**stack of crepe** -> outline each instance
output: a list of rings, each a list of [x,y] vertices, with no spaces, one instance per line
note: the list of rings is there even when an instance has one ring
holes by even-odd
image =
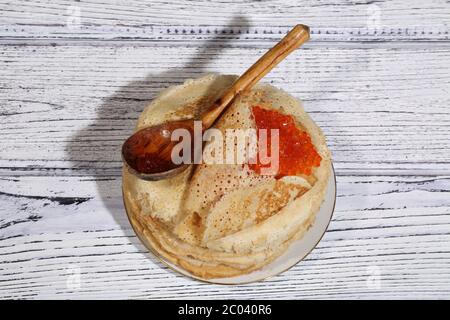
[[[170,179],[158,181],[143,181],[123,170],[123,187],[125,203],[132,225],[145,243],[166,260],[184,269],[193,275],[203,279],[233,277],[257,270],[270,263],[284,252],[292,242],[301,238],[312,224],[324,197],[331,169],[330,155],[322,132],[304,111],[299,101],[282,91],[266,84],[259,84],[250,91],[239,96],[216,123],[214,127],[224,132],[227,129],[246,129],[255,127],[251,114],[251,108],[256,105],[293,116],[297,126],[306,131],[322,159],[319,167],[314,167],[312,174],[308,176],[286,176],[278,180],[271,176],[259,175],[242,164],[206,164],[192,165],[184,172]],[[139,119],[137,129],[172,120],[195,118],[230,86],[237,77],[230,75],[208,75],[198,79],[186,81],[183,85],[175,86],[165,90],[144,110]]]

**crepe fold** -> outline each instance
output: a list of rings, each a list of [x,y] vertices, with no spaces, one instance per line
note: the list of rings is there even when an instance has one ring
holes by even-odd
[[[123,188],[124,200],[131,223],[143,242],[154,252],[170,262],[203,279],[231,277],[248,273],[267,265],[283,253],[292,242],[302,237],[312,224],[324,198],[331,169],[330,153],[327,147],[324,135],[303,109],[300,102],[283,91],[266,84],[259,84],[250,91],[239,96],[216,123],[214,127],[220,131],[255,128],[250,109],[256,105],[294,116],[297,126],[308,132],[312,142],[322,159],[320,166],[314,168],[311,176],[288,176],[280,179],[256,174],[244,164],[206,164],[192,165],[184,172],[172,178],[153,182],[141,180],[123,170]],[[171,120],[195,118],[232,84],[237,76],[210,74],[164,90],[142,113],[138,122],[137,129]],[[206,151],[209,142],[204,146]]]

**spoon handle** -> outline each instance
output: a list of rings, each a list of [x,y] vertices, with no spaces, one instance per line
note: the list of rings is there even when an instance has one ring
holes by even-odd
[[[257,82],[269,72],[280,62],[291,53],[310,38],[309,27],[304,25],[299,24],[294,27],[284,38],[268,51],[243,74],[239,77],[220,99],[218,99],[208,111],[202,115],[201,119],[203,123],[203,128],[206,129],[210,127],[235,97],[244,90],[247,90],[254,86]]]

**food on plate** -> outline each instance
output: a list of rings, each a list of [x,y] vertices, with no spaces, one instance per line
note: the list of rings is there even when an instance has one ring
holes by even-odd
[[[132,225],[148,245],[163,258],[179,266],[195,276],[205,279],[231,277],[245,274],[261,268],[280,256],[292,242],[302,237],[314,221],[315,216],[324,198],[331,169],[330,155],[323,133],[304,111],[299,101],[283,91],[267,84],[258,84],[253,89],[238,96],[215,124],[214,128],[226,135],[229,130],[258,129],[278,129],[278,139],[268,136],[263,140],[258,139],[257,149],[262,148],[261,141],[266,141],[268,151],[272,143],[277,143],[280,152],[277,166],[271,174],[262,174],[268,165],[257,154],[247,163],[205,163],[190,165],[188,169],[171,178],[158,181],[145,181],[137,178],[127,171],[123,170],[123,189],[125,202]],[[142,112],[137,125],[138,129],[172,120],[194,118],[221,95],[235,80],[237,76],[211,74],[165,90]],[[209,141],[204,145],[203,153],[208,150]]]

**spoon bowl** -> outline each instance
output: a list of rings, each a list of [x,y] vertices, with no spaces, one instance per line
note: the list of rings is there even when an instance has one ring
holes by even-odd
[[[172,158],[172,151],[175,145],[182,142],[172,140],[172,136],[175,130],[187,130],[192,136],[194,124],[194,120],[181,120],[179,121],[172,121],[149,127],[138,130],[126,140],[122,147],[122,158],[128,170],[133,174],[144,180],[154,181],[169,178],[185,170],[190,165],[183,163],[176,164]]]
[[[125,168],[132,174],[143,180],[148,181],[155,181],[172,178],[173,177],[177,175],[186,170],[189,166],[189,164],[182,164],[172,169],[163,172],[151,173],[150,174],[139,172],[134,169],[131,167],[125,162]]]

